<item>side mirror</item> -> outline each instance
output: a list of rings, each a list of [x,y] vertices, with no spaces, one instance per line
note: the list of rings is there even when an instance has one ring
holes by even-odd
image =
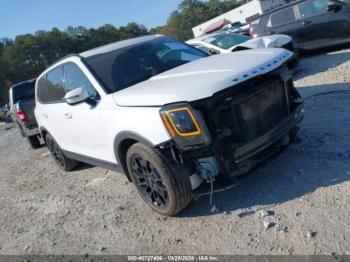
[[[327,11],[330,12],[337,12],[341,10],[342,8],[342,6],[338,4],[330,4],[329,6],[328,4]]]
[[[90,96],[84,87],[80,87],[70,91],[65,95],[64,100],[67,104],[72,105],[87,101],[90,97]]]

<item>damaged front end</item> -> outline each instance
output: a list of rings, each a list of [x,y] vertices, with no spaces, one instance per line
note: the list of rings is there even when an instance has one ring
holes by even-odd
[[[172,158],[186,166],[195,175],[191,177],[192,188],[196,189],[203,180],[211,183],[218,177],[226,179],[233,179],[248,172],[257,164],[265,160],[277,152],[283,147],[288,145],[295,137],[297,133],[297,124],[303,119],[303,104],[299,93],[295,88],[289,71],[285,64],[266,74],[260,75],[248,80],[225,89],[210,97],[185,104],[167,106],[160,111],[164,123],[173,139],[161,145],[160,149],[169,151]]]

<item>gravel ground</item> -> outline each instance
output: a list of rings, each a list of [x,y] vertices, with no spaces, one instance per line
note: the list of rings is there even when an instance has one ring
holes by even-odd
[[[321,54],[309,55],[303,59],[295,77],[295,83],[305,98],[305,118],[301,125],[300,140],[286,150],[255,170],[238,186],[231,190],[215,195],[214,200],[218,210],[212,214],[208,198],[200,198],[175,218],[165,218],[153,212],[141,201],[134,188],[123,175],[83,164],[74,172],[64,173],[58,169],[45,148],[31,151],[17,130],[10,125],[0,124],[0,254],[158,254],[162,253],[183,254],[324,254],[333,253],[350,255],[350,117],[350,92],[343,92],[338,90],[350,90],[350,48]],[[314,95],[335,90],[339,92],[324,95]]]

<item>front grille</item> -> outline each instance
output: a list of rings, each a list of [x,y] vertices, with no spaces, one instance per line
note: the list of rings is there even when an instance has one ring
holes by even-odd
[[[286,103],[284,83],[279,75],[265,74],[237,85],[221,91],[208,98],[192,102],[191,105],[202,113],[212,136],[213,140],[223,145],[233,144],[237,145],[248,142],[262,135],[275,127],[283,118],[288,116],[288,111]]]
[[[246,141],[250,141],[264,134],[272,129],[280,123],[284,118],[288,116],[287,106],[286,102],[284,89],[282,81],[275,81],[266,88],[265,87],[262,91],[247,98],[238,106],[234,107],[239,110],[238,114],[240,114],[242,120],[240,125],[242,130],[241,131]]]

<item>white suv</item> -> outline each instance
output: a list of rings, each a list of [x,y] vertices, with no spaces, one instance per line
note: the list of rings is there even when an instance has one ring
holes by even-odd
[[[174,215],[190,203],[195,189],[204,181],[209,183],[224,178],[232,178],[248,172],[255,164],[265,160],[270,155],[289,143],[296,135],[296,125],[302,118],[302,105],[299,94],[295,88],[285,62],[292,56],[292,52],[282,49],[260,49],[210,56],[188,45],[164,36],[147,36],[115,43],[61,59],[41,74],[36,85],[36,107],[35,112],[40,132],[59,167],[67,171],[72,170],[81,161],[119,171],[126,175],[149,206],[163,215]]]

